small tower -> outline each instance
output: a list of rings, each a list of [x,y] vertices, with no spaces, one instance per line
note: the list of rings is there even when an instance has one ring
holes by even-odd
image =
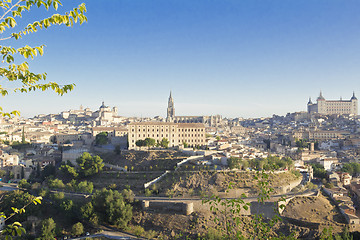
[[[351,104],[351,113],[355,115],[358,115],[358,100],[355,95],[355,92],[353,92],[353,95],[351,99],[350,98]]]
[[[168,100],[167,115],[166,122],[172,122],[174,120],[175,114],[174,102],[172,96],[171,92],[170,90],[170,95]]]
[[[319,98],[318,96],[317,100],[325,100],[325,99],[322,94],[322,91],[320,91]]]
[[[314,110],[313,109],[314,104],[313,103],[311,99],[311,97],[309,97],[309,102],[308,100],[307,107],[308,113],[313,113]]]
[[[320,91],[319,97],[317,99],[317,112],[321,114],[327,114],[326,103],[326,101],[322,94],[322,91]]]
[[[313,104],[310,96],[309,98],[308,105],[309,105]]]

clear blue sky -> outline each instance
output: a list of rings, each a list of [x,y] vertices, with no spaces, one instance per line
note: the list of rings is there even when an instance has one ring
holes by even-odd
[[[47,72],[49,80],[64,83],[76,83],[76,90],[60,98],[53,93],[17,94],[2,99],[2,107],[19,110],[27,117],[42,113],[58,113],[65,110],[77,108],[81,105],[96,110],[104,100],[106,105],[118,107],[120,116],[165,116],[169,91],[173,93],[176,115],[201,115],[220,114],[226,117],[249,117],[270,116],[274,114],[283,115],[289,112],[304,111],[309,97],[315,100],[321,89],[326,99],[349,99],[354,91],[360,98],[360,1],[324,0],[311,1],[303,0],[294,1],[284,0],[201,0],[88,0],[82,1],[66,0],[59,11],[63,12],[82,2],[86,2],[88,22],[70,29],[65,27],[54,27],[26,37],[20,42],[9,41],[5,44],[46,45],[45,54],[30,63],[34,72]],[[49,12],[36,10],[22,17],[21,23],[47,16]]]

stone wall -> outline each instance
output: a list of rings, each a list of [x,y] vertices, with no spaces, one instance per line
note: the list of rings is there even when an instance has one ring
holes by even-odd
[[[180,213],[180,214],[189,215],[194,211],[194,206],[193,202],[188,202],[168,201],[159,201],[143,200],[142,203],[143,210],[151,210],[163,212]]]

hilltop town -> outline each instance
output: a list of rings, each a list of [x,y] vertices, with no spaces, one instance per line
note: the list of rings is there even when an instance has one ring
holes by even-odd
[[[166,118],[158,117],[137,118],[120,116],[117,108],[106,106],[104,101],[97,111],[82,107],[57,114],[39,115],[28,119],[17,117],[0,119],[0,150],[1,184],[5,187],[15,187],[50,200],[54,205],[59,204],[72,220],[66,223],[66,216],[54,220],[63,228],[57,236],[70,236],[72,224],[79,222],[84,226],[89,236],[96,233],[103,226],[117,226],[119,231],[150,238],[160,237],[165,239],[206,236],[219,234],[219,225],[213,220],[217,213],[210,208],[211,202],[203,201],[217,195],[220,199],[237,198],[243,195],[245,203],[251,203],[247,209],[243,208],[239,214],[243,223],[240,227],[245,235],[252,232],[244,227],[250,223],[254,213],[262,213],[266,219],[279,214],[283,220],[273,227],[273,234],[289,234],[294,231],[298,238],[318,238],[326,228],[340,234],[345,228],[352,232],[360,230],[359,208],[360,192],[360,121],[358,114],[358,101],[354,93],[350,100],[326,100],[320,92],[316,105],[309,100],[308,111],[288,113],[287,115],[248,119],[240,118],[225,118],[220,115],[208,116],[176,116],[173,96],[170,92]],[[123,225],[116,221],[101,221],[101,214],[85,217],[76,212],[71,206],[88,204],[89,199],[99,197],[94,192],[104,189],[121,192],[132,207],[131,217]],[[38,227],[46,213],[38,214],[33,210],[21,221],[28,222],[28,234],[38,235]],[[258,173],[265,173],[264,181],[268,182],[271,190],[262,205],[256,200],[261,190]],[[281,203],[285,206],[274,211],[273,207]],[[86,164],[90,164],[95,169],[86,169]],[[91,163],[81,164],[89,159]]]

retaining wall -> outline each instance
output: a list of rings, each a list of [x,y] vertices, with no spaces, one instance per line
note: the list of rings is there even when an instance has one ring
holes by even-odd
[[[171,172],[167,170],[167,171],[160,176],[156,178],[151,181],[144,184],[144,187],[145,189],[154,184],[160,180],[169,173]]]
[[[159,201],[143,200],[142,203],[143,210],[152,210],[166,212],[173,212],[180,213],[186,215],[190,215],[194,210],[194,206],[193,202],[178,202],[172,201],[174,202],[168,201]]]
[[[288,222],[298,226],[307,228],[317,230],[319,229],[320,223],[309,222],[307,221],[297,219],[286,217],[282,217],[282,219]]]

